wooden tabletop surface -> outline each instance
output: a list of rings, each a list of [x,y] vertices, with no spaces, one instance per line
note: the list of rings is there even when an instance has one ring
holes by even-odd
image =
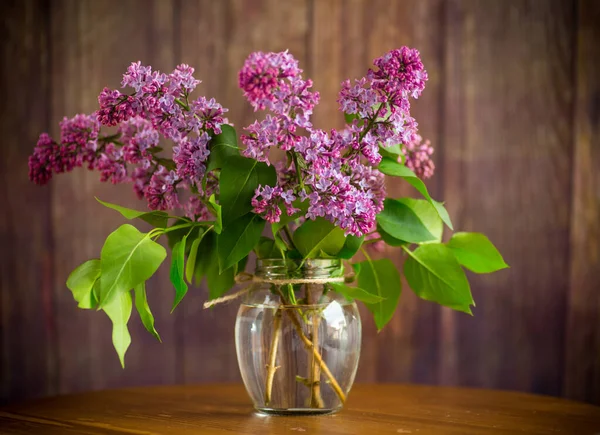
[[[164,435],[207,434],[371,434],[497,434],[514,433],[583,435],[588,434],[600,434],[600,407],[555,398],[518,393],[472,389],[387,384],[383,385],[358,385],[353,388],[344,411],[333,415],[310,417],[269,417],[255,414],[242,385],[217,385],[154,387],[97,392],[48,398],[8,406],[0,409],[0,434],[107,434]]]

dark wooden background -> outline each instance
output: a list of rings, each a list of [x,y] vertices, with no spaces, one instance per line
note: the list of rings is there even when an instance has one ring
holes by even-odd
[[[237,72],[249,51],[290,49],[323,96],[315,116],[318,127],[341,127],[342,118],[335,101],[341,80],[363,76],[372,59],[401,44],[419,47],[431,79],[414,111],[422,132],[434,142],[437,173],[429,184],[436,198],[445,200],[458,229],[485,232],[499,246],[511,268],[495,275],[471,277],[477,307],[473,318],[416,299],[408,289],[403,293],[400,308],[389,326],[378,335],[371,320],[365,315],[363,349],[358,381],[445,384],[523,390],[600,403],[600,1],[590,0],[347,0],[270,0],[224,1],[117,0],[19,1],[1,2],[1,143],[0,148],[1,396],[3,400],[133,385],[240,381],[233,341],[235,304],[203,312],[206,289],[193,289],[173,315],[169,314],[173,293],[165,267],[149,284],[149,297],[164,344],[157,344],[134,315],[130,323],[133,340],[123,372],[112,348],[109,321],[102,313],[78,310],[64,283],[69,271],[82,262],[99,254],[104,238],[123,221],[118,215],[97,205],[93,197],[136,206],[130,187],[101,184],[97,174],[82,170],[55,178],[49,186],[38,188],[27,180],[27,157],[42,130],[56,134],[63,115],[94,111],[98,92],[106,85],[117,87],[128,64],[136,59],[168,71],[181,61],[193,65],[203,82],[198,92],[217,98],[230,111],[230,119],[239,127],[248,125],[255,116],[237,88]],[[394,195],[411,193],[405,186],[389,186]],[[397,251],[384,253],[400,262]]]

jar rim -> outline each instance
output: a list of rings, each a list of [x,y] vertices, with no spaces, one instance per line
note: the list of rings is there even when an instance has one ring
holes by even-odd
[[[342,267],[342,262],[340,258],[320,259],[312,259],[300,260],[276,258],[269,258],[265,259],[256,259],[255,274],[262,277],[269,278],[276,278],[309,277],[322,278],[336,276]]]

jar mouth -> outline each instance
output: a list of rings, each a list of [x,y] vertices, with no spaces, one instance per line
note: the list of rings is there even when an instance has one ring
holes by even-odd
[[[338,276],[342,273],[342,261],[336,258],[328,259],[313,259],[299,260],[275,258],[267,259],[256,259],[255,275],[264,278],[280,279],[291,278],[326,278]]]

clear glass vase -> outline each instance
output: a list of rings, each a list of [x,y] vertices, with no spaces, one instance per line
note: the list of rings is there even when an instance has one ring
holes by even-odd
[[[257,411],[270,414],[322,414],[334,412],[341,409],[354,380],[359,361],[361,341],[361,320],[355,303],[334,292],[328,282],[341,280],[342,268],[340,260],[307,260],[302,265],[290,260],[257,260],[255,276],[257,281],[246,295],[238,311],[235,331],[237,358],[244,383]]]

